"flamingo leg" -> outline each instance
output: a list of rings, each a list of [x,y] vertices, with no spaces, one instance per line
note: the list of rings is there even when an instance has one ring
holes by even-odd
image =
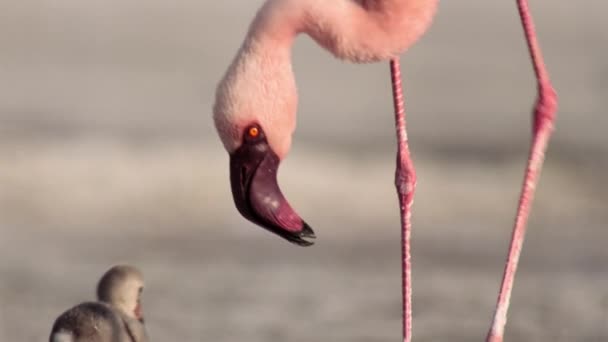
[[[413,203],[416,181],[416,175],[409,149],[406,127],[405,110],[404,105],[399,58],[396,58],[390,61],[391,78],[392,84],[398,146],[397,164],[396,168],[395,183],[399,198],[402,232],[401,238],[402,254],[402,288],[403,322],[403,338],[404,342],[410,342],[412,330],[412,318],[411,299],[412,295],[411,278],[411,254],[410,249],[411,227],[411,207]]]
[[[487,337],[486,342],[503,342],[504,330],[507,319],[507,314],[515,276],[525,234],[527,222],[536,186],[539,179],[550,136],[553,130],[555,115],[557,108],[557,95],[550,81],[537,39],[527,0],[517,0],[517,4],[537,82],[538,96],[533,113],[533,136],[518,208],[507,259],[492,325]]]

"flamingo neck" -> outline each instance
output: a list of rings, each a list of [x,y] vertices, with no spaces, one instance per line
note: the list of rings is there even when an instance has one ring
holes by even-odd
[[[269,0],[261,7],[251,25],[247,36],[244,43],[245,46],[253,42],[257,42],[271,50],[278,49],[291,49],[296,35],[301,31],[302,25],[302,3],[306,3],[306,1],[295,2],[291,0]]]
[[[297,34],[305,33],[336,57],[345,60],[358,63],[375,62],[394,58],[417,41],[430,24],[439,0],[273,0],[268,0],[263,4],[251,26],[247,39],[257,40],[267,43],[271,46],[280,46],[290,49]]]

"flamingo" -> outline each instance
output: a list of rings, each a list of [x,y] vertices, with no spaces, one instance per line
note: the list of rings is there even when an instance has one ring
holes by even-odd
[[[290,149],[296,118],[297,95],[291,60],[292,45],[297,34],[305,33],[339,59],[357,63],[366,63],[390,60],[398,146],[398,153],[395,183],[399,198],[402,230],[403,316],[403,337],[406,342],[411,341],[411,277],[410,247],[411,213],[417,176],[409,153],[400,71],[399,56],[417,41],[430,26],[439,0],[267,0],[257,13],[240,48],[217,88],[213,114],[214,122],[220,138],[230,157],[230,179],[233,198],[237,209],[244,218],[297,245],[310,247],[316,237],[314,231],[297,213],[283,196],[277,182],[278,167]],[[550,81],[537,40],[527,0],[516,0],[538,86],[538,97],[533,112],[532,143],[502,282],[492,324],[487,336],[487,342],[502,342],[512,288],[522,246],[531,204],[554,123],[557,106],[557,95]]]
[[[81,341],[118,342],[147,342],[147,335],[145,331],[143,313],[141,303],[141,295],[144,285],[142,273],[133,266],[125,265],[116,265],[108,270],[98,282],[97,291],[98,302],[86,302],[79,304],[64,312],[55,320],[49,340],[51,342],[77,342]]]

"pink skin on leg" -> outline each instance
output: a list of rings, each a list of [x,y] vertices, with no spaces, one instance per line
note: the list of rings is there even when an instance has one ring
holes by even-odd
[[[486,340],[488,342],[503,342],[504,332],[512,289],[525,234],[527,222],[530,211],[535,189],[539,179],[550,136],[552,132],[557,108],[557,95],[550,81],[537,39],[527,0],[518,0],[518,7],[531,58],[534,68],[538,84],[538,98],[534,109],[533,138],[518,208],[502,283],[492,324]]]
[[[395,178],[395,184],[399,198],[402,232],[401,238],[402,252],[402,283],[403,337],[404,342],[410,342],[412,338],[412,308],[411,263],[411,207],[413,203],[416,183],[416,175],[413,163],[411,159],[406,128],[406,121],[402,87],[401,82],[401,75],[399,59],[393,59],[390,63],[396,125],[396,132],[398,144],[397,164]]]

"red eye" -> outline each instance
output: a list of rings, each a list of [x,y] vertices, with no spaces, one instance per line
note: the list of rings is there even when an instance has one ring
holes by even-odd
[[[250,129],[249,127],[248,133],[249,137],[254,138],[259,136],[260,132],[258,128],[256,127],[251,127]]]

